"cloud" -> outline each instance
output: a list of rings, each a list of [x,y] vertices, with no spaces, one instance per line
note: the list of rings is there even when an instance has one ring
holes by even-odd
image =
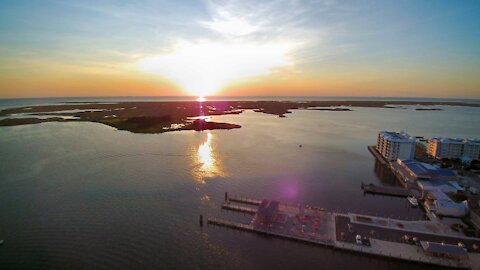
[[[159,75],[170,80],[178,85],[190,94],[201,96],[211,95],[229,85],[237,82],[269,75],[276,71],[281,70],[283,74],[298,74],[302,70],[296,68],[297,63],[308,61],[314,55],[324,55],[333,51],[323,47],[315,46],[322,43],[327,35],[321,28],[310,25],[306,18],[311,15],[312,7],[296,1],[287,1],[261,2],[245,0],[237,1],[206,2],[209,18],[197,20],[198,25],[207,30],[204,38],[197,39],[180,36],[176,38],[169,51],[154,55],[147,56],[140,60],[138,65],[142,71]]]
[[[212,19],[212,21],[202,22],[207,28],[214,31],[227,36],[241,36],[248,35],[257,31],[259,27],[250,23],[246,20],[242,18],[232,16],[228,11],[218,11],[218,16]]]

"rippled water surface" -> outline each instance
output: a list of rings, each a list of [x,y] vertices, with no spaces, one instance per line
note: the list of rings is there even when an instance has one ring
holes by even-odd
[[[0,269],[281,269],[405,269],[425,269],[427,266],[348,253],[211,226],[198,227],[198,214],[247,221],[249,216],[220,210],[225,191],[250,197],[276,199],[284,202],[308,204],[333,209],[406,218],[422,218],[421,211],[409,207],[405,199],[363,194],[360,188],[361,181],[394,185],[395,181],[383,167],[377,163],[365,147],[375,143],[377,130],[406,130],[413,135],[430,136],[480,137],[480,108],[454,107],[445,106],[443,111],[417,111],[410,109],[355,108],[350,112],[337,112],[296,110],[285,118],[248,111],[240,115],[216,116],[214,120],[242,124],[242,129],[203,132],[185,131],[160,134],[135,134],[94,123],[54,123],[0,128],[0,238],[6,241],[0,248]]]

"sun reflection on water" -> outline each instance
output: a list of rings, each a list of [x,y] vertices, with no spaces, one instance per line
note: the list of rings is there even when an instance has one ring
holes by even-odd
[[[207,133],[207,137],[206,141],[199,145],[196,151],[196,165],[194,169],[193,174],[196,180],[201,183],[205,183],[205,180],[209,178],[225,176],[221,165],[221,161],[218,157],[218,153],[216,153],[212,143],[213,137],[213,133]]]

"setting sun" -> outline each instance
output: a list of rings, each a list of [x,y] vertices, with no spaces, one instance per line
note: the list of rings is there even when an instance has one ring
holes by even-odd
[[[205,41],[194,43],[183,41],[178,44],[175,49],[169,53],[143,58],[139,63],[140,70],[166,78],[179,85],[182,89],[191,95],[202,97],[212,95],[226,86],[240,80],[247,79],[252,77],[268,75],[276,69],[294,65],[288,55],[293,46],[292,44],[287,42],[265,43],[259,44],[255,43],[233,42],[213,42]]]

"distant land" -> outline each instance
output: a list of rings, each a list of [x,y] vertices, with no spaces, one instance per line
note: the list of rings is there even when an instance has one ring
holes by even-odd
[[[196,130],[231,129],[242,127],[236,124],[206,121],[203,117],[214,115],[239,114],[245,110],[249,110],[284,117],[294,109],[303,109],[323,111],[344,112],[352,111],[349,107],[375,107],[388,109],[401,108],[396,106],[409,105],[423,106],[415,110],[442,110],[438,108],[424,107],[438,105],[476,107],[480,107],[479,103],[439,101],[369,101],[365,100],[339,101],[328,100],[328,101],[221,101],[207,101],[203,102],[191,101],[134,102],[114,102],[110,103],[92,102],[69,102],[64,104],[31,106],[5,109],[0,112],[0,126],[12,126],[32,124],[47,122],[98,122],[121,130],[125,130],[135,133],[159,133],[182,130]]]

